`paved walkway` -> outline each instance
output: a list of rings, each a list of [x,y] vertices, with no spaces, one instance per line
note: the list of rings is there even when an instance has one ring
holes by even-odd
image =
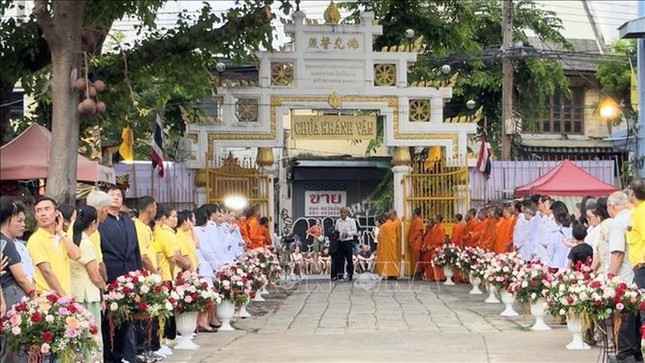
[[[543,332],[533,332],[527,329],[533,321],[528,313],[515,318],[503,318],[498,315],[503,309],[503,304],[483,304],[485,295],[468,295],[469,285],[461,284],[451,287],[426,282],[388,281],[369,286],[344,282],[338,283],[303,281],[287,298],[285,294],[273,294],[266,303],[251,303],[249,310],[258,316],[233,323],[240,331],[199,335],[195,341],[202,347],[194,352],[176,351],[166,362],[386,362],[597,362],[600,352],[598,348],[585,351],[568,351],[564,347],[571,339],[566,327],[548,321],[554,330]]]

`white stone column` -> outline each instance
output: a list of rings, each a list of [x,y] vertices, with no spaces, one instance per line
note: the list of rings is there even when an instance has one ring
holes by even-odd
[[[267,210],[269,221],[269,229],[270,233],[274,233],[274,223],[279,220],[279,216],[275,214],[275,205],[274,184],[274,180],[277,173],[277,169],[274,165],[262,167],[263,172],[268,178],[268,203],[268,212]]]
[[[207,191],[206,187],[197,187],[196,189],[195,187],[196,197],[196,204],[198,207],[206,203],[207,203]]]
[[[394,182],[393,186],[394,202],[393,208],[401,215],[407,215],[404,213],[405,205],[404,184],[406,175],[410,174],[411,168],[409,165],[397,165],[392,167]],[[406,261],[404,253],[405,249],[404,233],[402,231],[400,240],[402,255],[401,254],[400,272],[399,276],[402,278],[405,277],[405,265]],[[405,228],[404,222],[403,220],[400,227]]]

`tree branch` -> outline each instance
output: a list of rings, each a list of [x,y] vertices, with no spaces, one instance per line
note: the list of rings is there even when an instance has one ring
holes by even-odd
[[[138,47],[133,48],[127,55],[128,59],[139,64],[147,64],[152,63],[166,57],[170,54],[175,55],[179,55],[187,53],[199,48],[206,48],[211,47],[215,44],[221,44],[225,42],[226,38],[226,34],[235,34],[239,33],[239,29],[251,29],[269,25],[271,21],[271,15],[270,8],[268,5],[257,9],[241,17],[230,20],[222,26],[218,28],[209,30],[193,27],[188,29],[187,33],[182,33],[180,37],[176,36],[145,41]],[[186,38],[191,39],[191,42],[182,41],[178,38]]]
[[[43,34],[51,48],[55,44],[60,43],[60,38],[55,29],[51,15],[48,9],[48,0],[36,0],[34,7],[33,12],[36,18],[38,24],[43,31]]]

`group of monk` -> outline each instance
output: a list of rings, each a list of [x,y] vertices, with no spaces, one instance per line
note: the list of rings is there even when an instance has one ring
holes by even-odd
[[[243,217],[236,220],[236,222],[240,230],[240,233],[245,245],[245,250],[251,250],[262,247],[272,245],[273,241],[269,229],[269,221],[267,217],[259,218],[259,213],[257,207],[253,207],[246,210]]]
[[[439,248],[448,242],[460,247],[480,247],[488,251],[499,253],[512,251],[513,247],[512,236],[518,213],[512,204],[501,206],[491,206],[480,209],[478,213],[474,208],[467,211],[465,218],[460,214],[456,214],[453,218],[453,224],[452,233],[448,236],[443,225],[443,216],[439,215],[429,218],[425,229],[421,213],[421,208],[416,208],[408,231],[407,238],[411,267],[415,276],[421,275],[422,279],[430,281],[444,281],[445,277],[441,268],[434,266],[431,262]],[[458,282],[464,280],[456,270],[453,279]]]

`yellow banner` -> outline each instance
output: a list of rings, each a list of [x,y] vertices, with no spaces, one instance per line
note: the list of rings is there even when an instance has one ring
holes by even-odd
[[[294,115],[291,119],[291,130],[292,138],[298,140],[312,139],[329,140],[371,140],[376,138],[376,115],[354,116],[330,115]]]

